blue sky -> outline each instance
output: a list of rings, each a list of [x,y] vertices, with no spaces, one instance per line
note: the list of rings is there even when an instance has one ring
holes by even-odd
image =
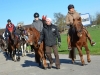
[[[7,21],[7,19],[11,19],[14,24],[16,25],[18,22],[23,21],[25,25],[26,24],[31,24],[33,19],[34,19],[33,16],[34,13],[37,12],[40,14],[40,19],[42,15],[46,15],[51,18],[53,19],[55,17],[53,17],[54,15],[52,14],[60,12],[65,15],[67,14],[68,10],[67,11],[67,7],[69,4],[73,4],[74,5],[76,10],[78,11],[76,12],[79,12],[83,14],[86,13],[90,13],[91,15],[95,15],[95,13],[100,11],[100,1],[98,0],[0,0],[0,28],[5,28]]]

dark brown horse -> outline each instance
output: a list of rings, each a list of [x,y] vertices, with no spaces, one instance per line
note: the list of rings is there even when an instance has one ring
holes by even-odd
[[[34,28],[33,28],[29,27],[31,28],[26,28],[26,32],[28,36],[28,41],[27,41],[29,44],[34,46],[35,56],[35,61],[40,65],[41,65],[41,61],[42,61],[43,67],[45,70],[47,67],[46,59],[45,55],[45,51],[43,42],[39,45],[38,46],[38,41],[40,37],[40,32]]]
[[[74,47],[76,47],[79,53],[82,65],[86,64],[85,63],[84,58],[83,60],[82,47],[84,47],[85,48],[87,56],[87,61],[90,62],[91,62],[90,55],[90,51],[88,47],[87,40],[87,36],[85,32],[81,21],[81,17],[79,18],[73,19],[73,24],[70,35],[71,37],[71,44],[72,50],[70,52],[71,57],[69,58],[72,58],[72,62],[74,63]]]
[[[18,57],[17,59],[16,52],[17,48],[18,50],[20,46],[20,44],[18,40],[18,36],[17,35],[16,36],[14,32],[10,32],[9,38],[8,41],[8,54],[10,54],[10,56],[12,59],[12,60],[16,62],[18,60],[19,61],[20,60],[19,51],[19,50],[18,51]]]
[[[0,47],[2,51],[5,51],[5,42],[3,37],[0,33]]]

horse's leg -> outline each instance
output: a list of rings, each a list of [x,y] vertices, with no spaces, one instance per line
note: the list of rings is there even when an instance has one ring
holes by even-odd
[[[32,50],[30,50],[33,55],[34,52],[34,46],[32,45],[30,45],[31,49]]]
[[[17,61],[20,61],[20,50],[18,48],[18,56]]]
[[[39,66],[41,66],[40,57],[39,52],[38,54],[38,49],[35,49],[35,60],[37,64],[38,62]]]
[[[82,65],[86,64],[85,63],[85,60],[84,62],[82,51],[80,47],[78,45],[77,47],[80,57]]]
[[[26,47],[27,47],[25,42],[24,47],[24,54],[26,57]]]
[[[14,62],[14,52],[12,51],[10,51],[10,56]]]
[[[38,51],[39,55],[40,55],[40,59],[42,60],[43,68],[46,69],[47,69],[47,65],[46,60],[44,55],[44,51],[40,50],[42,51]],[[41,61],[40,61],[40,62],[41,62]]]
[[[23,45],[21,45],[22,53],[22,58],[24,55],[24,50]]]
[[[91,62],[90,55],[90,51],[87,45],[86,44],[85,48],[87,56],[87,62],[90,63]]]
[[[15,63],[17,59],[16,60],[17,56],[16,58],[16,47],[14,51],[13,49],[13,55]]]

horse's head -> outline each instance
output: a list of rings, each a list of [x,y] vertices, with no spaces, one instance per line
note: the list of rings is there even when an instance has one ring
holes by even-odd
[[[77,33],[77,36],[80,37],[82,36],[82,32],[83,26],[81,21],[81,17],[73,19],[73,24]]]
[[[10,33],[9,37],[11,40],[15,39],[15,35],[13,31],[11,32]]]
[[[28,35],[27,39],[27,43],[30,43],[28,44],[33,45],[35,38],[35,34],[34,33],[36,32],[33,32],[33,28],[30,27],[25,29],[26,33],[25,33],[27,37]]]

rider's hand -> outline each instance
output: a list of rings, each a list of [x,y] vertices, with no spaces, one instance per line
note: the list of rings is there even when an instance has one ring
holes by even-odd
[[[58,42],[58,46],[60,47],[61,46],[61,42]]]

